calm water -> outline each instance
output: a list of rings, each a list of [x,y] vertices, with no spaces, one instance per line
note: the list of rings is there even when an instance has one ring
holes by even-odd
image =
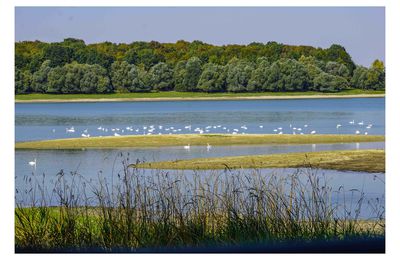
[[[347,217],[355,217],[358,202],[362,197],[363,201],[360,211],[359,217],[365,219],[372,219],[378,217],[378,211],[384,215],[385,195],[385,175],[380,173],[374,174],[364,173],[344,172],[329,170],[312,170],[311,173],[315,175],[319,180],[320,187],[324,186],[325,188],[330,190],[329,195],[330,200],[333,206],[339,204],[341,207],[336,209],[335,214],[340,217],[344,216],[344,211],[343,206],[347,209],[348,213]],[[299,177],[305,189],[309,190],[308,175],[303,173],[311,171],[307,169],[270,169],[248,170],[233,170],[232,172],[216,171],[146,170],[140,169],[134,174],[145,183],[157,183],[168,179],[170,184],[178,182],[183,192],[189,187],[193,188],[193,178],[196,178],[196,183],[206,183],[210,185],[222,185],[221,181],[234,178],[241,175],[243,180],[259,180],[258,176],[267,181],[273,176],[287,181],[283,191],[289,195],[290,191],[290,178],[294,173],[303,172]],[[46,199],[48,205],[59,205],[58,197],[53,192],[53,188],[58,189],[59,182],[57,180],[59,176],[55,173],[45,175],[34,171],[26,175],[16,177],[16,181],[20,184],[17,186],[16,203],[23,205],[32,205],[32,194],[36,194],[34,196],[36,203],[40,203],[41,194],[39,188],[31,192],[32,184],[38,184],[45,188],[44,192]],[[96,204],[92,187],[99,187],[99,181],[106,183],[109,190],[120,183],[118,180],[124,174],[120,171],[102,172],[93,173],[93,178],[82,175],[78,168],[75,174],[64,172],[65,176],[62,182],[68,186],[73,187],[73,181],[81,188],[86,186],[86,193],[90,203]],[[120,163],[122,157],[115,159],[115,163]],[[166,176],[159,179],[159,176]]]
[[[247,146],[214,146],[209,150],[204,146],[194,146],[188,151],[180,147],[147,148],[116,150],[100,150],[102,149],[91,150],[17,150],[15,158],[16,161],[15,166],[17,178],[32,173],[35,169],[27,163],[30,161],[37,160],[36,173],[55,174],[62,169],[66,172],[80,171],[86,178],[96,178],[98,172],[102,171],[106,173],[117,172],[121,172],[123,168],[118,156],[122,152],[125,158],[129,158],[133,164],[138,159],[142,161],[156,161],[199,158],[225,156],[254,155],[257,154],[271,154],[291,152],[305,152],[329,150],[375,149],[384,149],[384,142],[375,142],[371,143],[324,144],[306,145],[269,145]]]
[[[149,161],[184,159],[203,157],[226,156],[252,154],[272,154],[290,152],[334,150],[384,148],[384,142],[374,143],[327,144],[305,145],[291,145],[269,146],[265,145],[255,146],[233,146],[213,147],[208,152],[206,147],[200,146],[192,146],[189,152],[180,147],[113,150],[43,150],[39,151],[21,150],[16,151],[16,173],[15,182],[18,190],[29,190],[30,183],[26,182],[29,177],[36,176],[35,181],[41,182],[42,176],[46,176],[44,186],[51,190],[57,178],[57,175],[61,170],[68,175],[76,172],[89,182],[96,183],[100,177],[110,182],[118,176],[123,174],[124,170],[122,162],[128,159],[130,163],[135,163],[137,159]],[[346,205],[355,205],[359,198],[361,190],[363,192],[366,200],[378,201],[380,206],[384,205],[385,190],[384,179],[384,174],[357,173],[326,170],[317,170],[320,176],[326,178],[330,187],[335,191],[341,190],[340,197],[333,197],[337,200],[345,198]],[[295,169],[260,169],[261,173],[266,176],[277,173],[281,176],[286,176],[294,173]],[[363,207],[362,218],[368,218],[375,214],[367,202]],[[173,177],[183,173],[186,177],[193,175],[193,171],[180,171],[167,170]],[[16,202],[29,203],[29,197],[20,192]],[[32,167],[27,163],[35,158],[37,162],[37,168]],[[155,170],[143,170],[145,174],[152,176]],[[207,176],[207,171],[198,171],[199,174]],[[251,170],[241,170],[246,172]]]
[[[16,128],[16,141],[79,137],[82,133],[94,136],[137,134],[158,134],[209,133],[276,133],[280,131],[284,133],[308,134],[312,131],[323,133],[353,134],[358,131],[362,134],[385,134],[385,102],[383,98],[364,98],[362,99],[317,99],[295,100],[223,101],[154,102],[68,103],[16,104],[15,124]],[[46,175],[46,186],[51,187],[59,171],[70,172],[77,172],[87,180],[96,180],[99,174],[109,180],[123,170],[121,161],[127,158],[133,163],[136,159],[150,161],[188,159],[198,157],[207,157],[318,151],[327,150],[368,149],[384,149],[384,143],[370,143],[300,145],[258,146],[235,146],[213,147],[209,150],[202,146],[194,146],[188,151],[180,147],[110,150],[49,150],[39,151],[19,150],[15,151],[15,186],[21,191],[27,187],[26,176],[39,176]],[[320,170],[318,174],[329,177],[329,183],[333,189],[345,189],[347,196],[346,201],[353,203],[350,195],[356,191],[364,191],[366,198],[373,200],[379,197],[379,203],[384,203],[385,186],[383,174],[373,174]],[[295,169],[264,169],[260,171],[267,176],[277,172],[282,175],[291,175]],[[367,218],[371,214],[371,210],[365,208],[362,217]],[[33,168],[27,162],[37,159],[37,167]],[[192,171],[179,171],[180,174],[191,175]],[[23,200],[27,199],[19,193],[17,197]],[[144,170],[145,174],[151,174],[151,170]],[[73,127],[76,132],[66,132]],[[168,171],[173,175],[179,173],[175,171]],[[206,171],[200,174],[207,175]],[[354,124],[348,123],[354,120]],[[343,125],[337,128],[337,124]]]
[[[199,133],[200,129],[204,133],[277,133],[281,131],[286,134],[299,133],[309,134],[312,130],[318,133],[325,133],[353,134],[358,131],[362,134],[385,134],[385,103],[384,98],[356,98],[354,99],[315,99],[293,100],[258,100],[236,101],[197,101],[165,102],[67,103],[16,104],[15,111],[16,141],[36,140],[62,138],[80,137],[82,133],[92,136],[126,135],[139,134],[166,134]],[[75,132],[66,132],[73,126]],[[348,123],[354,120],[354,124]],[[337,128],[337,124],[343,125]],[[373,125],[368,128],[369,123]]]

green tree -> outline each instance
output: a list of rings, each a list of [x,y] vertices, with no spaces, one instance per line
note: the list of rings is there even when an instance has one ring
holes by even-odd
[[[338,76],[344,77],[346,78],[350,76],[350,73],[347,67],[343,64],[336,62],[330,61],[326,63],[325,70],[326,73]]]
[[[362,66],[357,66],[353,73],[353,75],[350,82],[352,87],[355,88],[360,89],[364,89],[365,87],[365,82],[368,70],[369,69]]]
[[[268,78],[267,82],[264,85],[265,90],[282,91],[307,91],[309,87],[312,83],[306,67],[301,63],[293,59],[281,59],[281,60],[274,62],[268,70],[267,72]]]
[[[95,65],[83,65],[83,67],[82,68],[84,72],[80,81],[80,88],[82,93],[106,93],[110,91],[110,83],[106,70],[96,63]]]
[[[352,74],[356,66],[355,65],[351,58],[351,57],[347,52],[343,46],[337,44],[333,44],[329,48],[325,50],[324,54],[325,55],[321,58],[326,61],[335,61],[344,64],[348,69],[350,74]]]
[[[255,70],[253,70],[249,83],[247,87],[248,91],[257,91],[266,90],[269,88],[265,85],[268,79],[268,69],[270,68],[270,64],[267,58],[263,57],[257,59],[257,66]]]
[[[316,77],[320,75],[323,71],[322,69],[325,68],[325,63],[316,59],[315,57],[309,56],[301,56],[299,60],[300,63],[304,65],[310,78],[310,82],[313,82]],[[310,90],[319,91],[313,88],[314,84],[310,84],[308,88]]]
[[[134,66],[133,70],[131,70],[131,72],[134,76],[134,79],[132,83],[132,87],[130,89],[131,92],[147,92],[151,91],[151,87],[150,85],[146,83],[147,73],[143,68]]]
[[[174,83],[174,90],[177,91],[186,91],[186,86],[185,88],[184,82],[186,71],[186,62],[184,61],[179,61],[176,65],[174,69],[173,77]]]
[[[147,70],[151,68],[153,66],[160,62],[164,62],[166,60],[165,59],[162,55],[158,54],[152,49],[145,49],[138,51],[138,60],[139,64],[143,64],[145,69]]]
[[[183,84],[185,88],[185,91],[194,91],[196,90],[199,79],[202,72],[202,65],[200,59],[196,57],[191,57],[187,62],[185,66],[185,72],[184,77]]]
[[[366,68],[361,66],[357,66],[357,67],[354,71],[353,76],[351,80],[352,87],[362,89],[368,89],[377,90],[385,88],[385,69],[382,61],[377,60],[373,62],[370,68]]]
[[[173,75],[174,71],[170,65],[163,62],[160,62],[152,67],[148,73],[147,78],[147,84],[149,84],[154,90],[161,91],[167,91],[173,89]]]
[[[29,70],[21,70],[16,67],[15,68],[15,93],[18,94],[28,93],[31,91],[32,75]]]
[[[84,70],[82,65],[76,62],[72,62],[72,63],[67,64],[64,66],[65,74],[65,79],[64,84],[61,90],[61,92],[66,94],[81,93],[81,87],[80,82],[84,74]]]
[[[202,91],[207,92],[221,92],[225,91],[226,85],[226,72],[224,66],[219,65],[211,63],[209,63],[204,66],[203,71],[199,79],[197,88]]]
[[[66,72],[64,68],[65,67],[61,67],[57,66],[57,67],[51,69],[48,75],[48,82],[47,93],[62,93],[62,90],[65,84],[65,76]]]
[[[202,71],[202,65],[200,59],[196,57],[191,57],[187,62],[183,61],[178,62],[174,69],[174,75],[173,73],[174,83],[174,90],[183,92],[188,91],[196,91],[198,82]]]
[[[232,92],[243,92],[247,91],[248,84],[251,77],[251,74],[253,70],[253,65],[249,62],[241,60],[234,58],[226,65],[227,67],[227,77],[226,79],[227,91]]]
[[[347,80],[343,77],[337,76],[323,72],[318,76],[314,79],[314,89],[323,92],[336,92],[345,89],[349,88],[349,84]]]
[[[138,55],[135,49],[129,49],[129,50],[125,52],[125,54],[123,58],[123,60],[130,64],[138,64],[139,62]]]
[[[134,81],[135,77],[136,70],[134,69],[134,65],[127,63],[129,62],[123,61],[117,61],[112,64],[111,69],[111,81],[114,88],[117,92],[129,92],[132,86],[132,82]]]
[[[32,77],[32,87],[34,92],[39,93],[45,93],[47,89],[47,81],[48,73],[49,73],[51,69],[50,65],[51,61],[49,60],[47,60],[43,62],[38,71],[35,72]]]
[[[48,45],[43,49],[43,56],[45,60],[49,60],[50,62],[49,66],[50,65],[51,67],[62,66],[67,63],[71,62],[73,57],[73,49],[69,47],[64,46],[58,43],[52,43]]]

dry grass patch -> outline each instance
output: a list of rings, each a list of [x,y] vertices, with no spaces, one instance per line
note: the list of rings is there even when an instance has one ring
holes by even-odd
[[[133,135],[131,136],[78,138],[47,140],[42,141],[20,142],[15,144],[15,149],[69,149],[98,148],[105,149],[141,147],[154,147],[177,146],[181,146],[189,144],[193,146],[199,145],[204,146],[208,143],[213,146],[234,145],[253,145],[302,144],[340,143],[363,142],[380,142],[385,140],[385,136],[371,135],[361,135],[293,135],[255,134],[238,135],[226,134],[181,134],[179,135]]]
[[[141,168],[170,169],[194,169],[198,170],[247,168],[296,168],[309,167],[347,171],[372,172],[385,172],[385,150],[349,150],[347,151],[334,151],[308,152],[265,155],[236,156],[230,157],[201,158],[186,160],[166,161],[147,163],[142,163],[134,166]]]

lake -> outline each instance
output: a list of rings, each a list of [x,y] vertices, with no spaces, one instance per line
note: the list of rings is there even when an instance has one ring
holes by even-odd
[[[292,134],[308,134],[312,131],[323,134],[353,134],[358,131],[362,134],[383,135],[385,131],[385,98],[355,98],[349,99],[259,100],[231,101],[130,102],[78,103],[16,103],[15,108],[15,141],[40,140],[79,137],[83,134],[94,136],[145,134],[163,134],[206,133],[227,133],[246,134],[257,133],[274,134],[280,132]],[[296,145],[275,145],[229,146],[213,147],[209,150],[204,146],[192,146],[189,152],[182,147],[100,150],[16,150],[15,155],[15,181],[16,189],[23,190],[26,185],[27,176],[38,176],[47,175],[45,185],[50,186],[56,178],[56,174],[62,170],[67,173],[77,172],[88,180],[96,180],[100,172],[107,180],[124,170],[120,161],[128,158],[133,164],[136,160],[149,161],[187,159],[199,157],[208,157],[319,151],[327,150],[384,149],[386,145],[382,142],[370,143]],[[384,182],[384,174],[373,174],[319,170],[318,174],[329,177],[329,182],[335,190],[343,186],[347,193],[354,189],[363,191],[368,199],[380,198],[379,202],[384,204],[385,187]],[[292,174],[295,169],[261,169],[261,173],[267,175],[274,173],[285,174]],[[38,167],[34,168],[27,163],[36,157]],[[372,211],[364,209],[363,217],[367,218]],[[180,170],[179,174],[189,175],[194,173]],[[145,174],[151,174],[152,170],[144,170]],[[173,176],[179,171],[169,171]],[[74,128],[74,132],[66,130]]]
[[[362,134],[384,135],[385,131],[385,98],[353,98],[351,99],[303,99],[279,100],[206,101],[150,102],[59,103],[16,103],[15,108],[15,125],[16,141],[40,140],[79,137],[83,134],[94,136],[126,135],[139,134],[172,134],[197,133],[201,130],[205,133],[256,133],[271,134],[281,132],[285,134],[299,133],[308,134],[312,131],[323,134],[353,134],[358,131]],[[74,132],[67,131],[73,127]],[[338,123],[342,126],[337,128]]]

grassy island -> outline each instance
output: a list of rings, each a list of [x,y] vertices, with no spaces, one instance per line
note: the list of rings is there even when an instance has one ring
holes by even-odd
[[[377,172],[385,172],[385,150],[350,150],[348,151],[333,151],[290,153],[281,154],[263,155],[235,156],[229,157],[199,158],[187,160],[163,161],[159,162],[143,163],[131,166],[141,168],[170,169],[181,169],[202,170],[221,169],[252,168],[294,168],[309,167],[344,171]]]
[[[299,144],[343,143],[360,142],[380,142],[385,140],[385,136],[371,135],[298,135],[250,134],[243,135],[221,134],[181,134],[179,135],[142,135],[99,137],[61,139],[37,141],[25,142],[19,142],[15,144],[15,149],[111,149],[118,148],[149,147],[180,146],[191,144],[193,146],[201,146],[209,144],[213,146],[228,145],[273,145],[282,144],[282,145]]]

